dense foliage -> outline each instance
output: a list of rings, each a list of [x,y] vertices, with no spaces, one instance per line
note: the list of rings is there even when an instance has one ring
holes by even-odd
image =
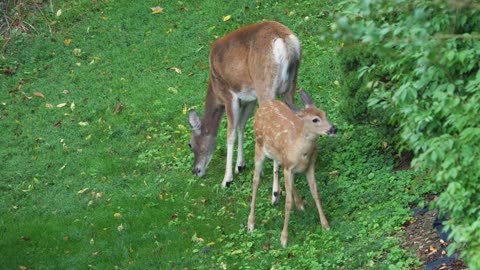
[[[480,3],[473,1],[415,1],[411,0],[383,1],[364,0],[348,6],[332,27],[335,34],[345,42],[344,49],[354,48],[362,53],[356,63],[358,67],[358,77],[363,84],[354,94],[362,93],[369,97],[368,105],[372,108],[381,109],[390,118],[390,124],[398,128],[402,146],[415,151],[414,166],[430,175],[433,180],[432,187],[442,192],[437,201],[437,206],[450,217],[446,226],[452,229],[452,237],[457,243],[450,246],[450,252],[462,245],[462,253],[466,258],[471,269],[480,269],[480,154],[479,149],[480,141]]]
[[[385,137],[376,126],[346,123],[336,108],[340,101],[338,91],[347,81],[340,69],[336,52],[337,42],[319,39],[331,22],[339,7],[335,1],[259,1],[255,0],[233,1],[221,6],[217,0],[192,1],[64,0],[51,1],[29,0],[8,0],[14,7],[7,14],[9,35],[0,34],[0,233],[1,269],[411,269],[422,263],[403,246],[402,225],[412,217],[409,206],[421,200],[423,192],[413,188],[418,177],[414,171],[393,171],[393,148],[384,144]],[[305,198],[306,212],[293,211],[290,222],[289,248],[282,249],[279,237],[283,222],[283,202],[277,207],[271,207],[272,162],[267,162],[257,204],[258,226],[252,234],[246,228],[251,193],[254,147],[252,120],[248,124],[245,147],[248,171],[235,176],[234,184],[226,190],[219,187],[225,168],[226,123],[222,124],[218,146],[206,177],[201,179],[191,176],[192,155],[187,145],[190,137],[187,113],[189,108],[204,109],[209,47],[215,39],[237,28],[263,19],[276,20],[290,27],[302,42],[303,56],[298,85],[309,91],[318,107],[328,112],[329,120],[339,127],[336,138],[320,138],[317,174],[323,206],[332,228],[328,232],[321,229],[317,212],[304,177],[299,175],[295,181],[301,196]],[[32,13],[19,13],[21,3],[38,5]],[[24,31],[29,24],[33,34]]]

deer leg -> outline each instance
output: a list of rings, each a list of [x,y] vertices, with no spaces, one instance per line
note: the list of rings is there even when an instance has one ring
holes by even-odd
[[[272,205],[276,204],[279,202],[281,195],[282,191],[279,182],[279,166],[280,166],[278,162],[274,160],[273,174],[273,178],[272,197]]]
[[[250,212],[248,220],[248,231],[253,231],[254,227],[255,220],[255,216],[254,214],[257,194],[260,182],[261,172],[262,172],[263,164],[265,157],[261,150],[259,146],[256,146],[255,161],[255,168],[252,186],[252,198]]]
[[[225,106],[227,114],[227,151],[226,166],[224,178],[222,182],[222,187],[229,187],[233,180],[232,166],[233,160],[233,156],[235,140],[235,134],[239,117],[239,103],[238,99],[232,98],[231,104],[226,104]]]
[[[284,168],[285,187],[286,193],[285,214],[284,224],[283,229],[281,235],[281,244],[283,248],[286,248],[288,239],[288,225],[292,204],[292,200],[293,178],[293,174],[291,170],[287,168]]]
[[[295,88],[295,84],[290,84],[291,86],[284,95],[283,98],[284,101],[289,104],[295,104],[294,101],[294,97],[295,91],[294,86]]]
[[[312,196],[313,197],[317,207],[321,223],[324,229],[329,230],[329,225],[327,220],[325,216],[321,205],[317,188],[317,183],[316,183],[314,167],[314,161],[309,167],[307,173],[307,178]]]
[[[295,186],[293,184],[292,189],[293,193],[293,197],[295,201],[296,206],[298,210],[304,211],[304,206],[302,198],[300,197],[297,190]]]
[[[289,78],[288,77],[287,90],[284,95],[284,101],[289,103],[291,104],[295,104],[294,101],[294,96],[296,89],[295,89],[297,82],[297,76],[299,67],[299,63],[294,63],[296,64],[292,64],[292,68],[291,73],[288,74]]]
[[[244,133],[244,129],[248,119],[249,119],[256,104],[255,102],[249,102],[245,104],[245,105],[241,107],[240,112],[239,119],[237,127],[238,139],[237,156],[236,167],[235,169],[236,173],[242,172],[246,167],[245,168],[245,163],[243,149]]]

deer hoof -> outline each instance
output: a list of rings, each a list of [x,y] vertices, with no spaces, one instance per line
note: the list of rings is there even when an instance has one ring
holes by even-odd
[[[278,204],[280,200],[281,195],[281,191],[275,191],[274,193],[273,191],[272,198],[272,205]]]
[[[240,166],[237,166],[237,173],[240,173],[246,170],[246,166],[244,165]]]
[[[281,244],[284,249],[287,247],[288,238],[288,234],[284,234],[282,231],[281,238]]]

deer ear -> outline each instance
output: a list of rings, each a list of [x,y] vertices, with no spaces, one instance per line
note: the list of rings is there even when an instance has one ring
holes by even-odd
[[[299,113],[300,109],[299,111],[298,107],[296,107],[296,105],[287,101],[284,101],[284,102],[290,109],[290,110],[296,114]]]
[[[302,89],[301,88],[300,93],[302,102],[306,108],[307,107],[314,106],[313,101],[313,100],[309,94],[305,91]]]
[[[199,134],[201,133],[201,121],[196,111],[194,110],[190,110],[189,115],[189,123],[194,133]]]

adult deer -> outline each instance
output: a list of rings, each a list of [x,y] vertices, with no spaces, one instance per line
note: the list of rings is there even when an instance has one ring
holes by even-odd
[[[301,46],[297,37],[285,26],[277,22],[266,21],[247,26],[232,32],[214,42],[210,54],[210,78],[206,95],[205,112],[201,120],[196,111],[191,110],[189,114],[189,122],[192,129],[192,136],[189,144],[194,154],[194,164],[192,173],[200,177],[204,175],[215,150],[219,126],[224,110],[227,115],[227,153],[225,175],[222,183],[223,187],[229,186],[233,179],[232,165],[235,139],[235,133],[238,132],[238,146],[236,166],[236,173],[241,171],[246,167],[243,155],[243,139],[244,127],[254,108],[257,100],[260,104],[265,101],[274,99],[278,96],[284,96],[284,100],[292,103],[301,56]]]
[[[261,104],[255,115],[254,122],[254,130],[256,138],[255,155],[255,170],[253,180],[253,189],[250,213],[248,220],[248,230],[253,231],[255,219],[254,213],[257,194],[264,161],[266,157],[274,160],[274,169],[281,165],[284,169],[284,173],[286,196],[284,226],[281,235],[281,243],[284,249],[287,245],[288,235],[288,224],[292,202],[292,193],[295,200],[297,208],[303,210],[303,203],[294,186],[294,173],[306,173],[306,177],[320,217],[321,224],[325,229],[329,229],[328,222],[323,212],[319,198],[315,176],[315,162],[317,155],[317,138],[321,135],[332,135],[336,134],[336,128],[329,123],[324,112],[314,106],[312,99],[306,92],[301,90],[301,99],[305,106],[304,110],[298,110],[293,104],[289,104],[290,108],[285,104],[277,100],[272,100]],[[273,193],[279,193],[278,173],[274,173]]]

